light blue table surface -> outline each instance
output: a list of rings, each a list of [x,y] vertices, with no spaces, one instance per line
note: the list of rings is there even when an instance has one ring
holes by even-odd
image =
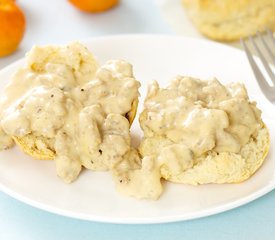
[[[59,239],[112,239],[116,240],[133,239],[210,239],[275,239],[275,190],[261,198],[246,205],[227,212],[212,216],[194,220],[167,224],[143,225],[131,225],[107,224],[78,220],[65,217],[46,212],[32,207],[18,201],[1,192],[0,193],[0,240]],[[153,0],[122,0],[118,7],[108,12],[94,15],[80,13],[64,0],[50,0],[46,1],[28,0],[17,1],[26,13],[28,24],[26,35],[18,51],[9,57],[0,59],[0,68],[23,56],[33,44],[64,43],[73,40],[111,34],[132,33],[151,33],[174,34],[170,27],[163,19]]]

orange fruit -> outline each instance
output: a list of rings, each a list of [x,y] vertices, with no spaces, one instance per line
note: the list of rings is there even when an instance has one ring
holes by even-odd
[[[14,0],[0,0],[0,57],[5,56],[15,51],[17,48],[23,37],[25,30],[25,18],[23,13],[20,9],[16,4]]]
[[[70,0],[68,1],[74,5],[74,6],[83,11],[90,12],[101,12],[109,9],[117,5],[119,1],[120,0]]]

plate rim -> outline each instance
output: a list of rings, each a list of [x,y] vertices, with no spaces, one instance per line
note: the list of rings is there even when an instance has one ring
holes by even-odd
[[[0,191],[17,200],[21,202],[37,209],[45,211],[49,213],[67,217],[74,219],[104,223],[119,224],[131,225],[134,224],[154,224],[169,223],[185,221],[202,218],[215,215],[226,212],[230,210],[235,209],[242,206],[252,202],[265,195],[275,189],[275,177],[270,183],[263,188],[246,196],[242,198],[217,207],[213,207],[209,209],[205,210],[197,211],[187,214],[174,216],[137,218],[113,217],[92,216],[88,214],[79,213],[75,213],[70,210],[61,210],[58,208],[33,200],[14,191],[5,186],[0,182]]]

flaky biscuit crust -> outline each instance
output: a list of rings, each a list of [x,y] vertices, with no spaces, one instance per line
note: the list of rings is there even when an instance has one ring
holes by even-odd
[[[200,32],[204,35],[212,39],[220,41],[235,41],[255,34],[259,31],[263,31],[268,28],[275,31],[275,0],[234,0],[236,1],[228,0],[182,0],[185,9],[187,14]]]

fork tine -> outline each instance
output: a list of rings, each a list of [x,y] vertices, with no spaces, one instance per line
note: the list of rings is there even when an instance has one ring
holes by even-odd
[[[261,51],[260,52],[259,48],[254,40],[254,38],[253,37],[249,37],[249,39],[255,49],[256,50],[259,57],[266,70],[274,85],[275,85],[275,77],[270,67]]]
[[[260,87],[264,94],[267,88],[268,89],[270,88],[269,84],[266,82],[265,78],[262,74],[255,61],[246,44],[243,39],[241,39],[241,43],[244,49],[248,59],[253,71],[257,81]]]
[[[269,29],[267,29],[267,32],[269,37],[275,46],[275,39],[271,30]]]
[[[274,65],[275,65],[275,57],[273,53],[272,55],[272,51],[266,41],[263,37],[262,34],[261,35],[258,31],[257,34],[257,35],[259,39],[260,39],[264,46],[266,50],[266,51],[271,59]],[[273,41],[275,45],[275,42],[274,38],[268,29],[267,31],[268,35],[272,42]]]

